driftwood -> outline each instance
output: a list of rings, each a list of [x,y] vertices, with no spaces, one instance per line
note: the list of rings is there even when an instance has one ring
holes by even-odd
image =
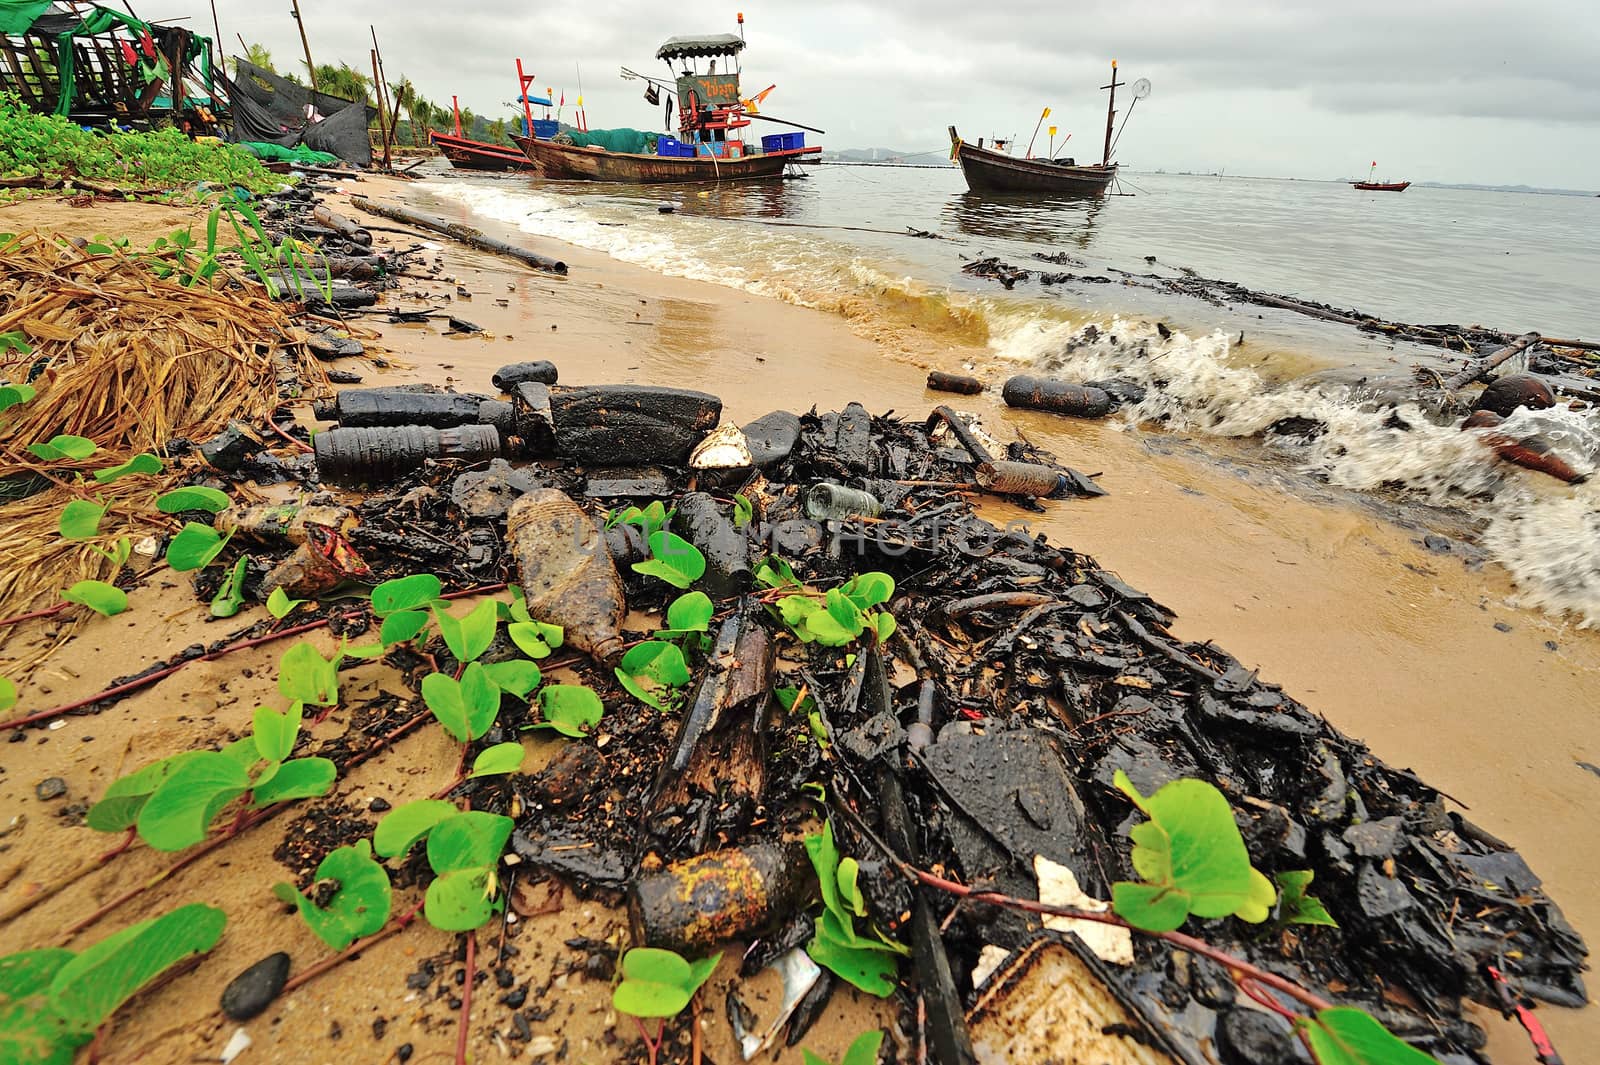
[[[1472,383],[1491,370],[1514,357],[1540,341],[1540,335],[1536,332],[1529,332],[1481,360],[1471,363],[1444,381],[1443,387],[1446,392],[1454,392]]]
[[[365,246],[372,245],[372,234],[352,220],[318,203],[313,210],[313,217],[316,222],[334,231],[347,240]]]
[[[402,206],[378,202],[356,195],[351,201],[357,209],[407,223],[451,237],[474,248],[512,257],[536,269],[558,275],[567,275],[567,265],[563,262],[515,246],[484,234],[475,228]]]

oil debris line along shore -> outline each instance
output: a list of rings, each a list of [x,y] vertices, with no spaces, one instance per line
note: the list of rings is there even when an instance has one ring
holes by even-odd
[[[1127,424],[1218,440],[1260,440],[1263,460],[1293,467],[1322,484],[1362,494],[1414,524],[1434,525],[1444,507],[1451,532],[1464,528],[1479,551],[1513,575],[1521,604],[1588,626],[1600,617],[1600,489],[1585,479],[1600,464],[1595,341],[1550,336],[1482,377],[1530,375],[1539,380],[1491,424],[1486,414],[1470,422],[1478,379],[1445,390],[1445,380],[1526,332],[1492,325],[1419,324],[1260,289],[1153,262],[1148,270],[1093,269],[1083,250],[1034,252],[1034,261],[999,259],[980,250],[996,233],[976,227],[967,241],[918,239],[956,236],[955,229],[913,234],[820,233],[793,219],[832,219],[804,190],[724,190],[681,195],[671,215],[657,215],[658,198],[587,194],[560,187],[531,190],[513,182],[433,178],[420,191],[497,224],[579,245],[661,273],[704,281],[834,313],[932,368],[976,374],[990,393],[1016,372],[1080,383],[1121,381],[1115,416]],[[1068,304],[1157,307],[1201,326],[1186,333],[1147,313],[1073,309]],[[1297,335],[1313,328],[1321,355],[1284,349],[1283,335]],[[1248,335],[1210,328],[1220,315],[1248,328]],[[935,347],[944,337],[961,350],[959,366]]]
[[[44,706],[27,674],[5,684],[3,729],[24,738],[72,716],[105,720],[125,699],[249,648],[282,647],[266,704],[157,762],[133,767],[74,814],[116,846],[80,877],[8,897],[0,928],[27,950],[1,958],[0,1040],[18,1061],[62,1061],[91,1040],[115,1045],[116,1011],[157,976],[218,986],[229,1061],[254,1039],[267,1043],[292,994],[385,940],[425,925],[457,937],[457,948],[392,981],[417,993],[426,1028],[453,1033],[457,1063],[497,1046],[557,1051],[545,1027],[565,998],[607,1002],[619,1017],[603,1052],[618,1060],[701,1061],[706,1012],[725,1019],[732,1055],[803,1044],[853,991],[884,998],[883,1029],[863,1032],[850,1058],[952,1062],[1069,1059],[1233,1064],[1292,1060],[1302,1042],[1319,1062],[1481,1061],[1485,1038],[1467,1004],[1584,1006],[1585,946],[1512,846],[1477,828],[1415,774],[1391,766],[1214,645],[1176,640],[1171,612],[1085,555],[976,515],[986,495],[1032,509],[1110,504],[1096,480],[943,404],[912,421],[849,406],[725,425],[717,396],[677,388],[563,382],[548,361],[504,366],[491,396],[415,387],[320,394],[318,433],[291,419],[318,388],[316,363],[282,364],[274,399],[209,439],[152,445],[147,459],[81,435],[12,440],[13,419],[52,397],[76,351],[43,329],[7,390],[0,440],[37,499],[54,492],[56,533],[106,557],[102,577],[78,582],[63,607],[20,603],[0,651],[66,616],[137,611],[160,559],[216,617],[255,619],[63,705]],[[291,351],[349,359],[362,347],[350,329],[291,333],[382,297],[421,257],[372,253],[372,235],[299,189],[259,204],[270,231],[321,238],[322,252],[277,286]],[[201,861],[277,829],[281,881],[261,960],[239,972],[172,969],[221,943],[234,916],[198,901],[153,915],[150,898],[205,899]],[[626,905],[627,936],[573,941],[584,983],[517,983],[534,916],[575,905]],[[447,742],[457,772],[429,799],[352,806],[340,785],[372,759],[425,733]],[[103,506],[80,487],[154,477],[161,491]],[[105,255],[125,270],[150,269],[135,256],[55,244],[61,271]],[[269,941],[304,924],[323,947],[292,958]],[[720,1000],[696,991],[742,948]],[[153,851],[173,854],[155,878],[122,874]],[[258,487],[288,485],[294,501],[267,505]],[[42,847],[61,824],[23,826]],[[483,1010],[488,972],[505,992]]]

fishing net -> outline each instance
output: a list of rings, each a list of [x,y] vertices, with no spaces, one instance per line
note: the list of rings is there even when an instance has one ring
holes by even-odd
[[[558,135],[555,139],[567,138],[566,142],[580,147],[597,146],[616,153],[649,154],[654,152],[657,134],[632,128],[607,129],[583,131],[569,130]]]
[[[296,338],[283,311],[253,284],[191,287],[157,277],[148,264],[117,250],[98,255],[36,232],[15,237],[0,248],[0,333],[0,382],[27,383],[38,391],[34,399],[0,412],[0,559],[0,619],[57,604],[59,591],[82,578],[110,579],[114,567],[85,544],[107,545],[123,534],[134,540],[176,529],[176,523],[147,506],[152,495],[180,475],[175,460],[158,476],[135,475],[101,486],[91,475],[144,452],[162,453],[174,439],[206,441],[235,420],[259,423],[280,403],[280,388],[326,388],[325,371]],[[0,673],[15,677],[68,637],[86,612],[74,606],[44,643],[12,653],[13,627],[0,624]],[[97,499],[110,504],[99,539],[86,542],[62,540],[57,529],[61,509],[72,499]],[[62,434],[88,438],[99,450],[86,460],[42,461],[27,448]]]

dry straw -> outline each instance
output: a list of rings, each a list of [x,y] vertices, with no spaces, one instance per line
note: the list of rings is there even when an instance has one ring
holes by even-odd
[[[0,247],[0,334],[21,333],[33,351],[0,350],[0,381],[33,384],[38,396],[0,416],[0,619],[54,605],[60,590],[83,578],[110,579],[112,565],[83,543],[65,541],[58,534],[59,511],[72,498],[100,498],[112,505],[103,527],[109,540],[124,532],[137,540],[170,524],[146,504],[181,473],[175,461],[162,477],[130,477],[103,487],[89,478],[89,471],[116,465],[141,452],[161,453],[175,437],[204,442],[234,419],[259,424],[279,404],[281,395],[326,389],[326,376],[279,307],[255,285],[219,271],[212,282],[188,287],[156,275],[150,264],[120,250],[98,255],[56,238],[30,232]],[[31,667],[72,632],[86,611],[72,606],[48,638],[12,652],[25,626],[0,626],[0,673],[16,674]],[[100,449],[86,461],[42,463],[26,447],[61,434],[87,437]],[[43,492],[16,500],[38,476],[54,482]]]

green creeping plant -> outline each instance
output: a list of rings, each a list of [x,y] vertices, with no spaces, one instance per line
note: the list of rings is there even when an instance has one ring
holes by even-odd
[[[622,979],[613,992],[613,1005],[619,1012],[641,1018],[670,1018],[681,1012],[714,971],[721,959],[721,953],[691,963],[675,952],[657,948],[632,948],[624,954],[620,966]]]

